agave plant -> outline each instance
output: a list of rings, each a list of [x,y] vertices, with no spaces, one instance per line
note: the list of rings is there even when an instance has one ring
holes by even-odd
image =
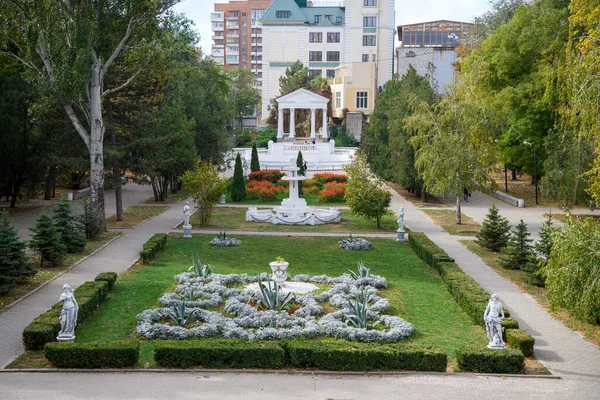
[[[288,308],[290,301],[295,300],[295,296],[291,291],[284,296],[282,291],[280,291],[279,285],[274,281],[268,280],[264,283],[259,274],[258,279],[258,284],[263,298],[257,302],[258,307],[262,306],[266,309],[271,310],[280,311]]]
[[[227,239],[226,234],[226,233],[224,230],[223,232],[219,232],[219,234],[217,236],[218,239],[224,241]]]
[[[348,300],[349,307],[351,312],[345,316],[347,322],[356,327],[365,329],[370,330],[381,322],[377,321],[372,324],[368,323],[367,312],[368,303],[372,302],[372,296],[365,297],[364,291],[361,291],[361,294],[353,298],[353,300]]]
[[[189,301],[194,301],[196,298],[195,292],[195,288],[193,287],[189,287],[191,288],[187,288],[181,297],[182,298]]]
[[[370,269],[365,267],[363,263],[359,261],[357,265],[358,265],[358,274],[351,270],[348,270],[352,278],[356,279],[369,277],[370,275]]]
[[[212,273],[213,272],[211,267],[207,264],[203,266],[200,258],[198,254],[195,254],[197,255],[192,257],[193,263],[193,265],[187,270],[189,271],[193,271],[196,275],[197,277],[201,278],[205,278],[209,277]]]
[[[185,311],[185,304],[186,304],[185,300],[177,305],[173,305],[173,311],[171,311],[166,315],[178,326],[182,327],[186,325],[189,321],[191,317],[195,314],[197,310],[192,311],[186,318]]]
[[[354,240],[352,235],[350,232],[349,236],[349,240],[348,238],[349,242],[353,242]]]

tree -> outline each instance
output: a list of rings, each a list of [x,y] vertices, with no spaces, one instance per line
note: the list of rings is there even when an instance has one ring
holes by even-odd
[[[499,27],[509,22],[514,16],[518,8],[522,5],[526,4],[526,0],[493,0],[489,2],[490,5],[490,9],[480,16],[475,18],[476,27],[475,32],[476,37],[475,40],[482,40],[494,33]]]
[[[1,16],[0,24],[1,34],[0,51],[13,57],[31,70],[33,79],[41,88],[59,100],[74,127],[88,149],[90,164],[90,206],[97,215],[104,216],[104,180],[103,141],[105,129],[101,99],[128,85],[143,69],[138,70],[126,80],[110,88],[105,88],[104,83],[109,77],[108,72],[115,59],[119,56],[126,55],[132,59],[152,59],[151,29],[156,18],[171,7],[177,0],[125,0],[90,2],[35,2],[0,0]],[[104,229],[104,217],[100,221]]]
[[[548,214],[547,218],[542,225],[542,228],[540,232],[540,240],[536,243],[534,247],[536,252],[543,257],[544,261],[549,259],[553,245],[552,233],[557,229],[553,227],[552,216]]]
[[[526,225],[522,219],[516,227],[508,241],[505,253],[509,256],[502,259],[502,264],[504,268],[511,269],[519,269],[528,272],[532,272],[536,269],[537,261],[534,253],[532,244],[533,240],[529,237],[531,236]]]
[[[304,167],[304,163],[303,156],[301,151],[299,151],[297,156],[296,163],[297,168],[299,168],[297,174],[302,176],[306,176],[306,172]],[[298,189],[299,193],[302,193],[302,181],[298,181]]]
[[[498,208],[493,204],[483,222],[482,227],[476,236],[477,238],[476,243],[495,252],[499,251],[507,245],[509,237],[510,226],[507,219],[499,215]]]
[[[259,157],[258,154],[256,142],[253,142],[252,146],[251,157],[250,169],[252,173],[253,172],[260,171]]]
[[[24,279],[35,275],[36,271],[25,251],[26,243],[18,239],[18,234],[17,229],[11,226],[9,216],[5,213],[0,213],[0,294],[5,294]]]
[[[242,164],[241,157],[239,153],[237,153],[234,169],[234,174],[231,186],[231,197],[234,202],[240,202],[246,197],[246,193],[244,175]]]
[[[103,232],[101,222],[99,216],[96,215],[91,208],[89,200],[85,200],[83,204],[83,213],[80,217],[80,221],[84,228],[85,235],[87,240],[94,240],[98,238]]]
[[[52,218],[53,218],[56,228],[60,236],[61,240],[64,244],[68,253],[75,253],[83,249],[86,244],[86,240],[85,236],[82,232],[83,228],[78,220],[78,218],[72,214],[71,206],[69,202],[61,201],[55,206]]]
[[[386,213],[391,201],[391,194],[384,185],[370,170],[364,155],[358,153],[344,169],[348,176],[348,180],[346,188],[346,201],[352,214],[376,219],[377,229],[381,229],[381,217]]]
[[[180,179],[189,191],[195,202],[198,211],[200,226],[206,226],[209,224],[215,204],[219,201],[222,195],[226,192],[227,186],[226,180],[221,178],[216,168],[210,161],[206,162],[199,159],[194,169],[185,172]]]
[[[242,120],[243,116],[254,115],[257,107],[261,100],[261,93],[255,86],[255,77],[251,70],[238,67],[227,70],[227,73],[231,81],[231,89],[229,106],[232,111],[232,115],[239,119],[239,126],[242,126]]]
[[[62,242],[60,234],[56,227],[54,220],[48,214],[40,214],[36,221],[36,225],[32,230],[34,233],[32,239],[29,243],[29,247],[39,254],[40,258],[40,267],[43,267],[45,261],[48,261],[50,264],[55,265],[61,263],[66,255],[66,245]]]

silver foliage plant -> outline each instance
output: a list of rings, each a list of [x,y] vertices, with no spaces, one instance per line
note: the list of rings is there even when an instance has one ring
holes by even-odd
[[[292,281],[331,285],[330,289],[318,295],[310,294],[296,296],[296,301],[303,306],[292,314],[282,311],[267,310],[261,311],[247,304],[252,296],[261,297],[260,291],[253,292],[230,287],[232,285],[241,285],[257,282],[259,277],[234,274],[227,275],[213,274],[204,279],[198,277],[193,273],[185,272],[174,277],[178,285],[174,293],[166,293],[159,299],[165,308],[147,310],[138,315],[137,333],[148,338],[173,339],[185,339],[195,337],[215,337],[236,338],[250,340],[274,340],[288,338],[313,338],[319,336],[327,336],[363,342],[379,342],[392,343],[408,337],[414,332],[413,325],[399,317],[382,314],[390,310],[389,300],[378,296],[378,290],[387,287],[385,278],[375,275],[355,278],[347,274],[334,278],[324,276],[297,275]],[[355,327],[348,324],[348,315],[352,315],[350,300],[361,297],[369,299],[366,303],[366,318],[374,325],[379,323],[385,328],[375,330]],[[181,327],[158,323],[184,301],[186,315],[193,313],[195,320],[201,322],[188,329]],[[328,302],[339,310],[320,317],[323,309],[320,303]],[[205,310],[204,308],[216,308],[224,302],[226,316],[218,312]],[[194,292],[195,300],[187,300],[186,293]],[[268,279],[268,274],[261,274],[260,280]]]
[[[361,238],[353,238],[351,235],[349,239],[344,239],[339,241],[338,247],[345,250],[361,251],[365,251],[372,250],[373,246],[372,243],[365,239]]]

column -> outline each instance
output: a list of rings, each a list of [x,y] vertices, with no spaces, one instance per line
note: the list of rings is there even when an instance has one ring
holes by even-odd
[[[326,106],[323,110],[323,121],[322,134],[322,138],[323,142],[327,142],[328,138],[327,125],[327,108]]]
[[[290,130],[289,135],[290,141],[293,141],[295,137],[295,108],[290,108]]]
[[[282,139],[284,134],[284,122],[283,107],[280,105],[278,109],[278,126],[277,137],[278,139]]]
[[[315,129],[316,121],[316,110],[313,108],[311,108],[311,139],[315,139],[316,135]]]

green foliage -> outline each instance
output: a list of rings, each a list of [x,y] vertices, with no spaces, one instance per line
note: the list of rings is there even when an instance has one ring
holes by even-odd
[[[533,355],[535,340],[527,331],[519,329],[506,329],[506,333],[507,343],[513,348],[521,351],[525,357],[529,357]]]
[[[306,172],[304,168],[304,161],[303,156],[301,151],[298,151],[298,154],[296,160],[296,165],[299,169],[297,173],[300,176],[306,176]],[[302,181],[298,181],[298,187],[299,193],[302,193],[302,187],[303,183]]]
[[[117,273],[115,272],[105,272],[97,275],[94,280],[97,281],[106,281],[108,284],[108,291],[112,291],[116,282],[117,278]]]
[[[268,280],[264,284],[260,275],[258,275],[258,285],[262,296],[257,302],[257,307],[276,311],[287,310],[290,306],[290,302],[295,300],[295,295],[293,292],[289,292],[285,295],[281,292],[278,284],[274,281]]]
[[[222,195],[225,194],[227,187],[227,181],[220,177],[218,170],[211,162],[205,162],[199,159],[194,169],[186,171],[180,178],[180,181],[186,186],[193,198],[197,207],[200,224],[202,226],[206,226],[210,223],[210,219],[215,205],[219,202]]]
[[[20,282],[25,279],[35,275],[36,270],[26,253],[26,243],[19,240],[17,229],[10,225],[10,220],[7,214],[0,212],[0,294],[6,293]]]
[[[243,173],[241,157],[239,152],[236,157],[234,171],[233,180],[231,186],[231,197],[234,202],[239,202],[243,200],[246,196],[245,182]]]
[[[381,217],[386,213],[391,201],[391,195],[384,185],[369,169],[365,156],[358,154],[349,165],[343,167],[348,176],[348,182],[346,188],[346,201],[352,214],[376,219],[378,230],[381,226]]]
[[[80,218],[80,221],[84,228],[85,234],[87,240],[96,240],[103,231],[102,226],[102,222],[95,212],[91,208],[89,200],[85,200],[83,204],[83,213]]]
[[[136,364],[139,358],[139,342],[131,340],[123,340],[121,341],[112,341],[104,343],[95,342],[81,343],[70,343],[66,342],[58,343],[49,343],[44,347],[45,356],[56,368],[79,368],[84,369],[107,368],[123,368],[132,366]]]
[[[553,227],[552,216],[549,214],[546,219],[542,224],[542,228],[539,235],[540,239],[534,246],[536,252],[542,256],[546,261],[549,257],[553,246],[552,234],[557,228]]]
[[[567,217],[566,224],[556,230],[552,235],[553,246],[547,264],[543,267],[542,272],[546,278],[546,286],[548,290],[548,297],[553,307],[561,306],[567,309],[574,317],[593,324],[600,324],[600,255],[598,251],[600,240],[600,227],[592,217],[581,222]]]
[[[86,240],[85,236],[82,232],[83,228],[77,217],[72,214],[71,206],[69,202],[61,201],[55,206],[52,218],[63,243],[65,244],[67,252],[71,253],[75,253],[83,249],[86,244]]]
[[[259,159],[256,142],[253,142],[252,145],[251,159],[250,168],[251,172],[259,171],[260,169]]]
[[[29,247],[39,254],[40,258],[40,267],[43,267],[44,261],[48,261],[52,265],[60,264],[64,259],[66,255],[66,245],[61,241],[61,237],[52,218],[46,214],[41,214],[36,220],[36,226],[32,230],[34,234],[31,241],[29,243]]]
[[[507,317],[502,320],[502,327],[505,329],[503,330],[514,329],[519,329],[519,323],[516,319]]]
[[[353,300],[348,300],[348,305],[350,313],[345,315],[346,323],[350,324],[358,328],[370,330],[380,323],[380,321],[376,321],[374,324],[370,324],[367,313],[367,309],[369,304],[374,302],[372,296],[366,296],[363,289],[359,295],[351,299]]]
[[[520,350],[509,349],[501,350],[495,350],[473,346],[466,346],[456,351],[457,362],[460,368],[465,371],[470,371],[480,373],[516,374],[521,373],[524,367],[525,358],[523,354]]]
[[[253,73],[248,69],[238,67],[226,70],[231,81],[232,87],[228,97],[230,106],[235,117],[240,119],[240,126],[241,124],[241,118],[244,116],[253,115],[261,100],[261,93],[255,86],[255,78]]]
[[[147,264],[156,258],[164,248],[167,243],[167,234],[155,234],[145,243],[144,243],[142,251],[140,252],[140,256],[143,264]]]
[[[167,316],[179,327],[183,327],[187,325],[189,321],[193,318],[197,311],[197,308],[190,312],[187,312],[185,305],[186,301],[184,300],[179,303],[173,306],[173,310],[168,312]]]
[[[509,239],[510,226],[507,219],[499,215],[498,208],[493,204],[485,218],[482,227],[476,236],[477,240],[476,243],[495,252],[497,252],[506,247]]]
[[[502,259],[502,264],[504,268],[511,269],[520,269],[531,273],[537,269],[537,262],[533,248],[531,236],[527,228],[527,224],[521,219],[520,223],[516,227],[508,241],[507,249],[504,252],[509,256]]]
[[[358,274],[351,270],[348,270],[352,278],[356,280],[360,278],[365,278],[370,276],[370,269],[365,267],[363,263],[360,260],[357,264],[358,272]],[[353,241],[352,235],[350,233],[350,241]]]
[[[197,253],[196,255],[192,257],[193,265],[187,270],[189,271],[193,271],[196,276],[200,278],[208,278],[212,273],[213,272],[211,267],[209,264],[203,265],[200,257]],[[223,236],[225,235],[223,232]]]
[[[254,144],[256,144],[257,148],[267,148],[268,146],[268,142],[270,141],[277,142],[277,131],[275,128],[271,127],[267,127],[267,128],[263,130],[253,143]]]
[[[277,342],[257,341],[249,341],[233,339],[202,339],[190,341],[160,341],[156,343],[154,350],[154,359],[162,368],[186,368],[194,366],[201,366],[205,368],[257,368],[280,369],[285,360],[285,352]]]
[[[357,141],[355,137],[351,134],[347,132],[346,126],[336,127],[330,125],[329,130],[331,139],[334,140],[337,147],[357,147]]]

